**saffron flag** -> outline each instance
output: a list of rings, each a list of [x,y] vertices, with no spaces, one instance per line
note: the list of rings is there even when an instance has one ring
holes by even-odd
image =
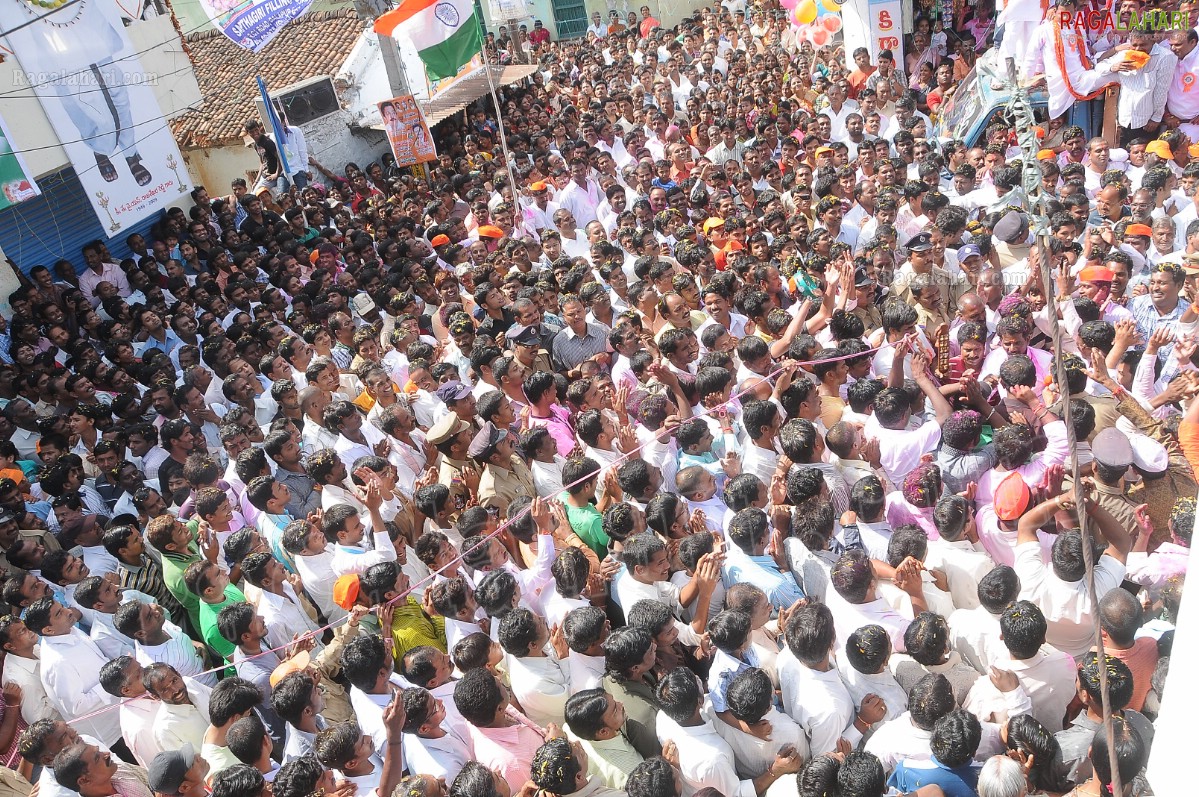
[[[410,38],[424,64],[430,80],[438,80],[455,76],[461,66],[469,62],[472,57],[481,51],[481,26],[476,16],[473,0],[403,0],[399,6],[376,19],[374,29],[377,34],[392,36],[402,34]]]

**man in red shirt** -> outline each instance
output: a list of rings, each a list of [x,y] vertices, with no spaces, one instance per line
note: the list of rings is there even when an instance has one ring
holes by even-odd
[[[853,58],[857,68],[847,76],[850,87],[849,97],[856,100],[859,92],[871,75],[878,69],[871,64],[869,50],[864,47],[859,47],[853,51]]]
[[[535,47],[539,47],[548,42],[550,38],[549,31],[545,28],[540,20],[535,20],[534,25],[534,29],[529,35],[529,40]]]

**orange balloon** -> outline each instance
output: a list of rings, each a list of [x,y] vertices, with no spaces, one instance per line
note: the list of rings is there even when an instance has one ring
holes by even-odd
[[[828,30],[821,26],[813,26],[809,31],[809,38],[816,47],[820,47],[825,45],[829,42],[831,35]]]
[[[828,15],[820,19],[820,22],[829,33],[836,34],[842,27],[842,18],[838,15]]]
[[[795,21],[800,24],[809,24],[815,21],[817,17],[817,9],[814,0],[804,0],[796,6],[794,17]]]

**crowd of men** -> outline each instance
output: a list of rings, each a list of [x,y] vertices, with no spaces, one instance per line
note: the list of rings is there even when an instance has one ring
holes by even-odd
[[[1144,772],[1160,707],[1195,519],[1199,446],[1199,159],[1191,163],[1190,116],[1169,88],[1191,67],[1195,30],[1109,41],[1040,16],[1020,38],[1030,65],[1066,36],[1086,74],[1046,68],[1049,91],[1119,84],[1121,118],[1119,140],[1090,137],[1057,117],[1042,124],[1040,216],[1016,199],[1024,161],[1011,120],[996,116],[980,141],[937,140],[933,122],[996,34],[988,5],[918,4],[905,57],[811,46],[780,12],[733,4],[700,10],[667,31],[652,16],[592,23],[584,41],[502,37],[486,46],[522,46],[541,71],[502,95],[507,153],[489,106],[438,126],[429,182],[377,163],[336,173],[317,162],[278,182],[276,143],[250,123],[267,178],[220,198],[199,187],[117,263],[102,241],[84,246],[79,263],[29,264],[0,329],[0,594],[9,611],[0,621],[0,794],[101,797],[512,797],[831,797],[1151,794]],[[1006,47],[1025,22],[1014,3],[997,20]]]

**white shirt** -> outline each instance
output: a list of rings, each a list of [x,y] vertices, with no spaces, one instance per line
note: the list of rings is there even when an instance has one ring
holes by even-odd
[[[294,634],[302,634],[317,631],[317,625],[303,609],[292,585],[285,581],[281,586],[283,594],[281,595],[263,589],[257,609],[265,621],[267,630],[266,639],[269,647],[274,648],[285,646],[291,642]],[[324,648],[319,636],[314,640],[316,647],[314,655]]]
[[[1090,650],[1093,643],[1097,609],[1091,602],[1085,580],[1074,582],[1063,581],[1047,566],[1038,543],[1023,543],[1016,547],[1014,568],[1021,584],[1020,599],[1030,601],[1040,607],[1048,624],[1046,642],[1072,656],[1081,656]],[[1124,577],[1125,565],[1105,553],[1095,564],[1094,577],[1096,599],[1101,600],[1110,591],[1118,588]]]
[[[584,599],[563,597],[556,589],[546,590],[543,596],[542,604],[546,621],[550,627],[562,624],[567,614],[575,609],[590,606],[590,601]]]
[[[846,99],[843,103],[840,111],[836,111],[829,105],[819,112],[830,119],[832,140],[842,140],[848,137],[845,123],[848,116],[855,113],[861,115],[858,103],[853,100]]]
[[[21,711],[22,717],[28,726],[41,719],[59,719],[61,715],[49,699],[42,683],[40,674],[41,664],[36,646],[34,652],[35,658],[27,659],[8,653],[4,658],[2,673],[2,683],[14,683],[22,688]]]
[[[907,759],[926,761],[931,759],[931,732],[919,728],[912,722],[910,713],[906,712],[899,717],[886,722],[876,729],[873,735],[865,744],[864,750],[878,757],[886,772],[890,773],[900,761]],[[981,762],[1004,751],[1005,746],[1000,735],[999,725],[985,720],[980,720],[982,728],[981,740],[974,757],[975,761]],[[1012,692],[1006,693],[1006,710],[1009,717],[1028,712],[1030,704],[1023,689],[1018,688]]]
[[[375,743],[376,749],[385,749],[387,741],[385,728],[382,717],[383,711],[392,698],[391,692],[383,694],[369,694],[355,687],[350,687],[350,701],[352,710],[364,734],[371,735]],[[389,678],[390,685],[402,689],[414,686],[401,676],[393,673]]]
[[[537,495],[543,498],[548,497],[555,497],[564,490],[562,479],[562,469],[566,462],[566,458],[556,454],[553,462],[547,463],[532,459],[529,464]]]
[[[209,718],[195,704],[173,705],[163,703],[160,709],[159,718],[154,730],[155,737],[161,749],[168,750],[179,749],[184,743],[190,743],[197,751],[202,746],[205,733],[209,724]],[[189,684],[189,693],[193,685]]]
[[[933,451],[940,441],[941,433],[941,425],[932,419],[913,430],[899,430],[882,428],[872,414],[872,421],[868,422],[867,432],[868,436],[875,436],[879,440],[881,465],[889,481],[893,484],[902,484],[905,476],[919,465],[923,454]]]
[[[1063,730],[1063,714],[1075,695],[1077,670],[1073,658],[1049,645],[1045,645],[1030,659],[1018,660],[1007,657],[999,659],[994,666],[1015,672],[1032,705],[1030,713],[1053,734]],[[1006,710],[1002,695],[989,679],[979,677],[962,705],[984,719],[993,713]]]
[[[347,574],[361,574],[374,564],[386,561],[397,561],[397,555],[394,545],[386,531],[380,531],[373,534],[374,550],[368,551],[359,545],[355,546],[336,545],[330,566],[336,578]]]
[[[717,732],[712,723],[721,721],[711,719],[704,711],[704,721],[701,725],[687,727],[681,726],[660,710],[656,719],[656,731],[659,742],[664,745],[667,741],[673,741],[678,749],[680,774],[682,779],[682,797],[689,797],[702,788],[712,787],[727,797],[757,797],[752,780],[741,780],[735,775],[736,759],[732,748]]]
[[[799,725],[787,715],[772,707],[763,718],[771,725],[770,740],[762,740],[728,724],[716,717],[712,724],[719,735],[732,749],[736,762],[736,775],[749,781],[766,773],[777,755],[787,745],[793,746],[805,762],[809,757],[807,737]]]
[[[41,645],[41,680],[50,701],[62,717],[78,718],[103,708],[115,706],[119,701],[100,687],[99,673],[108,660],[92,640],[77,628],[72,628],[66,635],[43,637]],[[78,731],[95,736],[110,746],[122,738],[118,712],[110,709],[89,718],[71,720]]]
[[[122,735],[127,745],[140,766],[148,768],[156,755],[164,749],[158,744],[154,734],[154,727],[157,722],[161,703],[147,693],[136,698],[128,699],[120,705],[118,712]]]
[[[444,736],[437,738],[422,738],[410,733],[403,733],[402,749],[404,760],[411,771],[427,774],[443,779],[450,784],[467,762],[473,759],[473,754],[468,744],[451,732],[447,732]]]
[[[519,657],[508,655],[506,661],[513,695],[519,702],[527,717],[542,728],[552,723],[561,725],[565,722],[564,713],[566,700],[571,693],[569,671],[554,655],[539,657]]]
[[[307,593],[325,615],[330,622],[337,622],[349,614],[333,601],[333,586],[336,579],[332,566],[335,549],[334,545],[330,544],[320,553],[312,556],[294,555],[294,563]]]
[[[1090,95],[1105,85],[1115,82],[1113,75],[1085,69],[1079,51],[1083,50],[1090,60],[1089,48],[1084,32],[1064,28],[1058,33],[1053,20],[1047,18],[1036,30],[1025,52],[1023,71],[1024,76],[1045,75],[1049,97],[1048,108],[1050,118],[1058,118],[1076,102],[1075,94]],[[1170,97],[1174,98],[1174,83],[1181,89],[1180,79],[1171,84]],[[1057,57],[1060,44],[1061,58]],[[1194,112],[1183,118],[1190,119]]]
[[[925,563],[927,567],[943,572],[946,576],[952,601],[955,607],[970,609],[978,606],[977,583],[996,565],[981,545],[964,539],[955,542],[939,539],[930,541]]]
[[[110,659],[115,659],[122,655],[134,655],[136,646],[134,641],[117,631],[113,622],[114,615],[89,609],[86,613],[91,622],[89,636],[97,645],[103,654]]]
[[[600,687],[606,668],[606,661],[604,656],[589,656],[572,651],[567,659],[570,681],[570,691],[572,695],[584,690]]]
[[[41,773],[36,783],[40,797],[74,797],[79,793],[68,789],[57,782],[51,768],[47,766],[41,768]],[[108,746],[98,739],[85,734],[80,734],[80,741],[95,746],[102,751],[108,751]]]
[[[679,588],[675,585],[666,581],[655,582],[651,584],[645,584],[634,579],[627,569],[622,569],[615,578],[613,596],[620,607],[627,613],[638,601],[648,599],[659,600],[667,604],[677,613],[680,607]]]
[[[831,588],[826,591],[826,601],[833,613],[837,639],[846,640],[855,631],[865,625],[876,624],[881,626],[888,632],[895,652],[906,652],[904,637],[906,630],[912,619],[910,615],[894,609],[884,597],[878,596],[873,600],[862,604],[850,604]]]
[[[77,551],[89,569],[90,575],[102,576],[108,573],[118,573],[120,562],[101,546],[78,546]],[[102,498],[96,496],[103,503]]]
[[[157,662],[161,662],[171,665],[182,676],[190,676],[196,678],[209,687],[215,686],[217,682],[215,673],[204,673],[205,669],[204,663],[192,641],[177,625],[169,621],[164,623],[163,630],[170,637],[168,641],[160,645],[146,645],[140,642],[136,643],[135,659],[145,667]]]
[[[1195,47],[1184,58],[1179,59],[1169,85],[1167,106],[1169,111],[1184,122],[1188,122],[1199,114],[1199,94],[1193,91],[1194,81],[1199,78],[1199,47]]]
[[[336,452],[348,470],[352,470],[354,462],[362,457],[375,455],[374,448],[382,441],[386,440],[386,435],[371,424],[363,422],[361,429],[366,445],[361,444],[349,439],[342,434],[338,435],[333,447]]]
[[[991,614],[985,607],[980,606],[970,609],[958,609],[947,618],[950,632],[951,647],[961,655],[963,659],[982,674],[989,674],[991,666],[999,659],[1007,656],[1007,651],[1000,638],[1001,632],[998,616]]]
[[[796,659],[789,649],[783,649],[778,658],[777,663],[785,710],[804,730],[813,756],[835,751],[839,739],[844,738],[855,747],[862,734],[853,726],[857,709],[854,701],[842,680],[835,663],[826,671],[818,671],[804,665]]]
[[[741,472],[755,475],[762,481],[763,485],[769,487],[779,459],[779,455],[775,450],[762,448],[751,441],[747,441],[743,448],[743,456]]]
[[[587,179],[585,186],[580,186],[573,178],[568,185],[561,191],[558,197],[559,208],[569,210],[574,218],[577,226],[580,230],[585,229],[587,224],[598,219],[598,210],[600,203],[606,199],[595,180]]]
[[[301,432],[301,438],[304,450],[309,453],[329,448],[334,448],[339,436],[334,434],[323,427],[311,421],[307,418]]]
[[[863,674],[847,664],[839,670],[842,680],[855,704],[860,706],[866,695],[873,694],[884,700],[886,710],[882,722],[896,718],[907,710],[907,693],[897,681],[891,670],[885,666],[881,673]]]

